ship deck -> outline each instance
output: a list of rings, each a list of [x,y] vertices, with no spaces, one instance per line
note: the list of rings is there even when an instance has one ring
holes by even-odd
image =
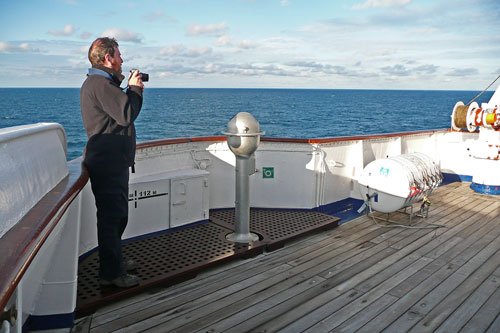
[[[234,260],[204,270],[194,278],[169,287],[152,289],[102,307],[93,314],[80,319],[72,330],[76,332],[172,332],[244,332],[248,331],[265,332],[329,332],[374,332],[384,330],[391,332],[471,331],[478,332],[499,332],[500,326],[500,197],[475,194],[469,187],[470,183],[452,183],[438,188],[431,197],[432,203],[427,219],[414,218],[412,227],[426,227],[436,223],[443,227],[426,229],[383,226],[387,223],[363,216],[332,229],[315,233],[288,243],[284,247],[243,260]],[[402,213],[392,213],[389,219],[408,226],[409,217]],[[375,216],[384,217],[387,215],[375,212]]]

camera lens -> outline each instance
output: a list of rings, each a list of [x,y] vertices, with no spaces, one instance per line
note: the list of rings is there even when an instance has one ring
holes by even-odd
[[[143,82],[148,82],[149,80],[149,74],[143,73],[141,73],[141,78]]]

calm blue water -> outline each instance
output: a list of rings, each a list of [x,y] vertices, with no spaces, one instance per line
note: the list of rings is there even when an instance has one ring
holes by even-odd
[[[432,129],[449,128],[452,109],[457,101],[469,102],[479,92],[465,91],[338,90],[246,89],[151,89],[145,89],[143,109],[136,123],[138,141],[166,138],[221,135],[231,117],[242,110],[253,114],[268,137],[312,138],[384,133]],[[58,122],[64,126],[68,139],[68,160],[80,156],[87,139],[82,123],[79,102],[79,88],[0,88],[0,128],[38,122]],[[494,93],[490,91],[482,95],[477,102],[487,102]]]

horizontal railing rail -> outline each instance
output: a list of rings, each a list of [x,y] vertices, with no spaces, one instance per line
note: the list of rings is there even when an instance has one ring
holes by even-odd
[[[33,260],[72,202],[84,187],[88,180],[88,175],[81,165],[81,158],[68,163],[69,174],[41,199],[26,215],[1,238],[0,245],[0,309],[4,309]]]
[[[436,129],[430,130],[415,131],[380,134],[353,136],[342,136],[338,137],[316,138],[312,139],[304,138],[278,138],[261,136],[261,141],[266,142],[300,143],[312,144],[348,141],[362,140],[386,138],[415,135],[426,134],[432,134],[437,132],[450,131],[455,131],[448,129]],[[137,149],[141,149],[174,144],[181,144],[195,142],[226,141],[226,136],[210,136],[208,137],[197,137],[177,138],[153,140],[141,142],[137,144]]]

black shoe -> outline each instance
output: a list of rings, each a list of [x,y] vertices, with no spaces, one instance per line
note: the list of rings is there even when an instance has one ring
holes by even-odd
[[[113,285],[120,288],[128,288],[133,287],[139,285],[139,278],[134,275],[127,274],[120,276],[112,280],[106,280],[102,278],[101,278],[99,282],[101,286],[109,286]]]
[[[131,271],[137,269],[137,265],[135,261],[132,259],[124,259],[124,264],[126,272],[127,271]]]

